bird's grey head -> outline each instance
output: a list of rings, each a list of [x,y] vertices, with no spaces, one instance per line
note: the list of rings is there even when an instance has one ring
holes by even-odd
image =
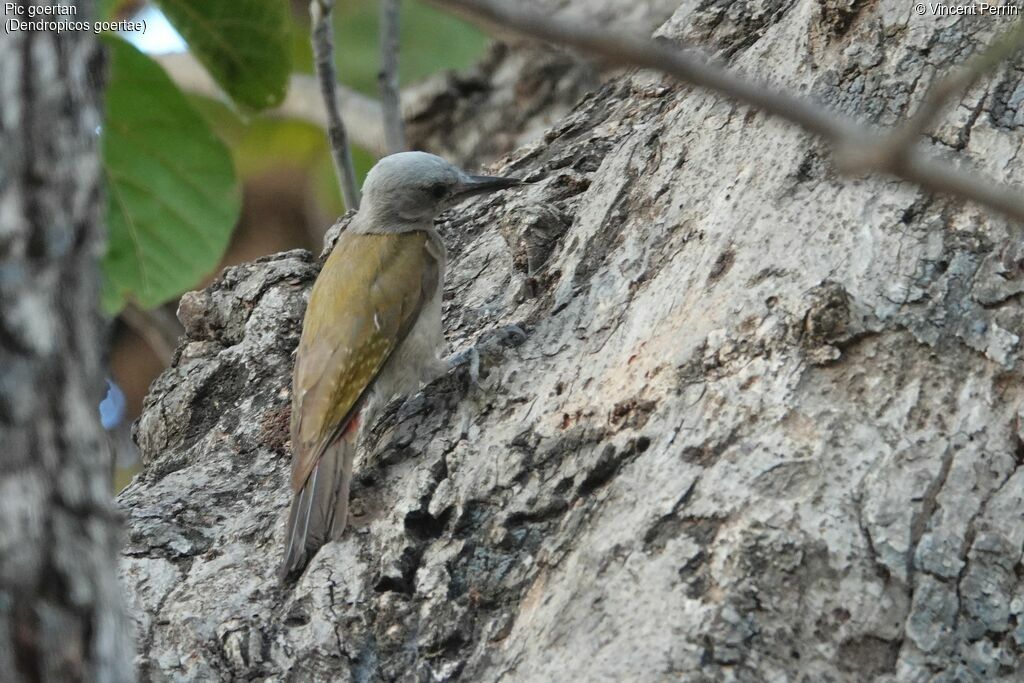
[[[357,221],[358,229],[365,232],[399,232],[428,228],[439,213],[450,204],[464,197],[521,185],[520,179],[470,175],[436,155],[422,152],[401,152],[382,158],[369,172],[363,185],[363,197]]]

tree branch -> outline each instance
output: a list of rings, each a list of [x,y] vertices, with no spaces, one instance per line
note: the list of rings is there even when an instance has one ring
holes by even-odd
[[[906,123],[896,129],[883,143],[894,157],[903,155],[911,149],[921,135],[931,128],[949,100],[961,95],[975,84],[980,77],[1024,47],[1024,20],[1018,20],[1012,28],[1003,33],[987,48],[970,59],[967,64],[947,75],[932,85],[914,114]]]
[[[388,153],[400,152],[406,148],[399,88],[398,60],[400,39],[399,25],[400,17],[400,0],[380,0],[380,70],[378,78],[381,104],[383,113],[384,133]]]
[[[1003,185],[977,175],[952,168],[948,162],[922,154],[915,146],[896,156],[884,144],[888,137],[811,101],[745,79],[691,52],[678,49],[650,39],[623,35],[577,20],[571,22],[490,0],[427,0],[432,4],[494,29],[514,31],[526,37],[580,50],[614,63],[658,70],[684,82],[716,92],[792,123],[824,139],[833,147],[840,170],[848,174],[872,171],[884,172],[915,183],[928,191],[953,195],[993,209],[1020,223],[1024,223],[1024,203],[1018,189]]]
[[[338,107],[337,80],[335,71],[332,16],[334,0],[311,0],[310,5],[312,44],[316,72],[327,115],[327,133],[333,159],[340,185],[343,198],[347,209],[358,209],[360,198],[347,133]]]

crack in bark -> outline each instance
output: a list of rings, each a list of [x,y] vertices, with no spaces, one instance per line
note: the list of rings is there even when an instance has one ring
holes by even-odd
[[[924,492],[919,508],[912,517],[910,525],[910,542],[906,562],[906,570],[908,593],[912,598],[915,586],[915,557],[918,545],[935,511],[938,507],[937,497],[944,487],[952,466],[954,455],[953,447],[949,445],[943,455],[939,470]]]
[[[857,515],[857,522],[860,533],[865,540],[868,559],[874,567],[876,576],[880,578],[886,584],[893,578],[888,568],[880,559],[874,546],[874,542],[870,531],[864,519],[864,509],[863,504],[865,483],[870,473],[870,470],[861,480],[858,486],[858,492],[854,499]]]
[[[1015,459],[1014,465],[1005,478],[988,493],[982,499],[978,509],[971,517],[966,527],[963,542],[958,556],[962,563],[960,570],[954,583],[954,587],[957,600],[958,609],[954,617],[954,630],[958,630],[963,611],[962,584],[967,575],[970,568],[970,551],[973,547],[976,536],[976,522],[985,516],[990,501],[997,496],[1005,485],[1009,482],[1024,463],[1019,460]]]

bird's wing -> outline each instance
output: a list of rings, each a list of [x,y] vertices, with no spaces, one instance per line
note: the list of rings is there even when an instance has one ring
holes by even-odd
[[[439,274],[438,261],[430,251],[428,235],[420,232],[393,234],[362,234],[346,232],[342,234],[313,287],[306,314],[293,377],[292,436],[293,451],[292,486],[295,491],[301,489],[325,449],[341,435],[356,412],[362,399],[392,352],[397,348],[415,323],[425,302],[436,290]]]

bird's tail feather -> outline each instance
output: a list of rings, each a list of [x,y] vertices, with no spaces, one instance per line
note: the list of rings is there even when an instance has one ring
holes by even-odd
[[[328,541],[340,538],[347,524],[349,493],[356,440],[353,435],[344,435],[325,450],[303,487],[293,498],[286,529],[285,554],[278,574],[282,581],[302,570],[318,549]]]

